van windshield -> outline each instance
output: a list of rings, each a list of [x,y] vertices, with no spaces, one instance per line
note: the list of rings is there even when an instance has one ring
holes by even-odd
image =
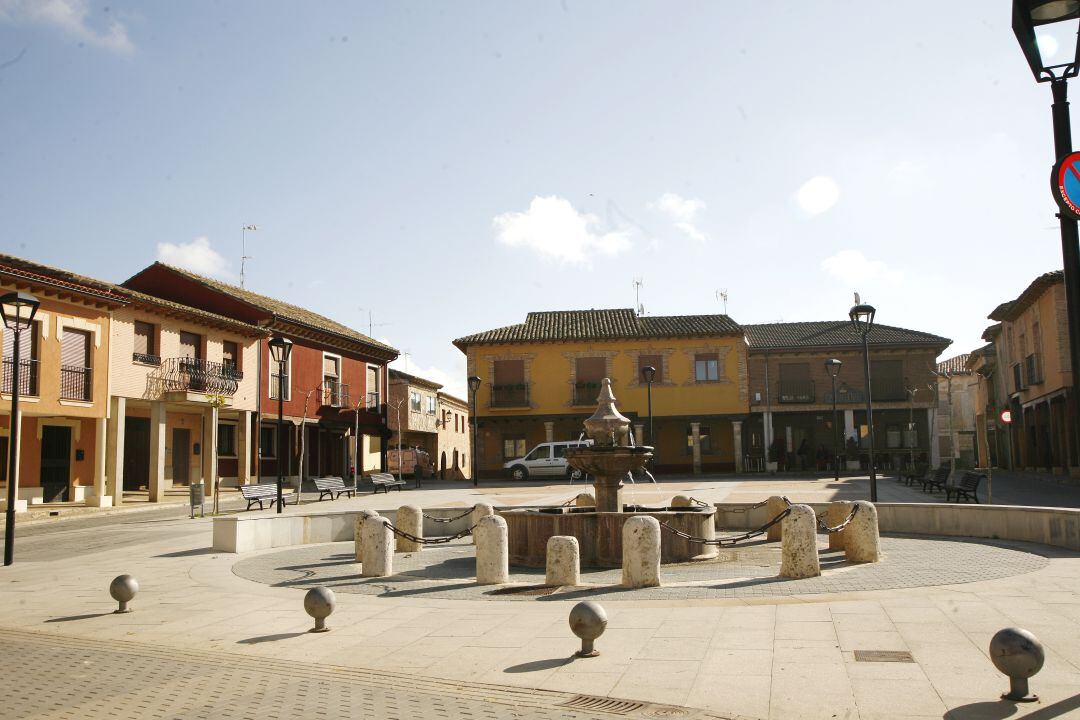
[[[538,446],[526,456],[525,460],[533,460],[546,459],[550,457],[550,448],[547,446]]]

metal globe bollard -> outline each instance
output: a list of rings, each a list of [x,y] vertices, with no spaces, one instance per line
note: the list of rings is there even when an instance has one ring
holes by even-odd
[[[569,617],[569,622],[572,632],[582,640],[581,649],[574,654],[579,657],[585,658],[598,656],[599,652],[594,648],[594,641],[604,633],[608,622],[607,614],[599,603],[592,601],[585,601],[577,604],[572,608]]]
[[[1039,700],[1036,695],[1030,695],[1028,680],[1042,669],[1045,659],[1043,644],[1030,632],[1020,628],[1010,627],[998,631],[991,640],[989,648],[991,660],[997,669],[1010,678],[1010,692],[1002,695],[1002,699],[1021,702],[1031,702]]]
[[[304,608],[308,615],[315,619],[315,627],[308,632],[320,633],[330,631],[325,622],[326,618],[333,612],[336,606],[335,594],[328,588],[319,585],[309,590],[304,596]]]
[[[110,596],[119,603],[119,608],[113,612],[117,614],[132,612],[128,607],[128,603],[133,599],[139,589],[139,585],[135,578],[128,574],[123,574],[113,579],[109,587]]]

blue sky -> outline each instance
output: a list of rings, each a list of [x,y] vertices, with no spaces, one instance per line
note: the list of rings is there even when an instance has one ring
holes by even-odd
[[[1060,243],[1047,179],[1053,159],[1048,87],[1035,84],[1012,35],[1009,0],[885,3],[848,0],[725,2],[231,2],[140,3],[121,0],[0,0],[0,250],[118,282],[160,257],[237,282],[242,224],[260,227],[248,235],[247,288],[309,307],[367,332],[370,309],[374,335],[409,353],[408,367],[463,393],[464,358],[450,343],[454,337],[522,321],[529,310],[633,306],[635,278],[642,277],[641,301],[649,314],[721,312],[718,291],[727,289],[729,314],[742,323],[843,318],[856,291],[878,307],[878,320],[953,337],[952,355],[978,347],[988,313],[1043,272],[1061,267]]]

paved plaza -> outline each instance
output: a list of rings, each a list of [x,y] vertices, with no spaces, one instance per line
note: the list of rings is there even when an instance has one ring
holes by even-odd
[[[211,518],[190,520],[176,507],[19,525],[15,565],[0,572],[0,671],[20,689],[2,716],[55,718],[108,717],[593,718],[619,715],[579,706],[612,697],[627,717],[858,718],[1080,718],[1080,555],[1045,546],[954,538],[885,536],[881,565],[854,567],[824,549],[822,579],[776,582],[776,545],[762,541],[725,549],[717,562],[663,568],[668,587],[630,592],[615,589],[613,571],[585,572],[584,587],[532,592],[539,574],[514,567],[512,581],[527,591],[495,596],[468,583],[472,546],[460,543],[395,558],[400,576],[367,583],[357,578],[349,544],[333,543],[231,555],[210,550]],[[561,504],[583,488],[535,482],[517,486],[432,484],[422,489],[286,508],[288,513],[366,508],[390,511],[403,504],[467,508],[480,501],[500,505]],[[658,503],[680,493],[708,501],[756,501],[780,491],[797,501],[821,502],[865,493],[865,480],[726,477],[634,486],[629,502]],[[1020,706],[997,699],[1009,683],[990,664],[986,651],[992,633],[1011,624],[1032,630],[1048,647],[1045,668],[1031,683],[1041,702]],[[574,659],[577,642],[567,627],[568,610],[580,597],[599,597],[611,618],[595,659]],[[312,582],[336,587],[338,605],[326,634],[312,634],[300,599]],[[142,586],[129,615],[114,615],[107,583],[123,571],[133,574]],[[883,502],[913,502],[923,494],[888,479],[880,485]],[[860,651],[910,652],[910,662],[878,662]]]

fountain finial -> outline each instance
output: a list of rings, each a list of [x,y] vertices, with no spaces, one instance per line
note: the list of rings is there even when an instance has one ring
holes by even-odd
[[[629,445],[629,436],[630,420],[621,414],[615,406],[615,398],[611,389],[611,382],[609,378],[604,378],[598,400],[598,407],[594,414],[584,422],[586,432],[597,446]]]

